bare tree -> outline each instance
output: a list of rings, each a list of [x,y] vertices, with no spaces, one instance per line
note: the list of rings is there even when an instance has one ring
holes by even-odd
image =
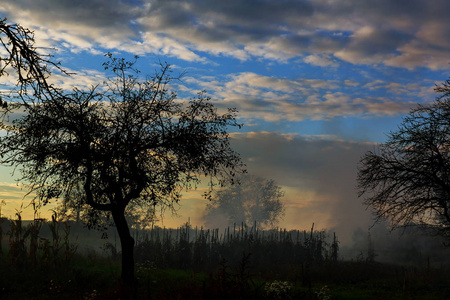
[[[219,218],[226,218],[227,225],[239,224],[244,223],[247,227],[256,223],[257,228],[262,226],[271,228],[275,226],[284,214],[284,204],[280,201],[284,194],[280,187],[273,181],[250,175],[243,175],[239,178],[240,184],[229,185],[215,192],[209,204],[208,202],[206,213],[203,220],[210,226],[215,224]]]
[[[19,93],[11,97],[11,102],[18,97],[12,108],[7,109],[6,116],[18,109],[23,113],[9,123],[5,118],[0,127],[8,133],[0,141],[1,163],[14,166],[21,171],[21,181],[29,185],[29,192],[36,195],[35,201],[44,205],[55,199],[70,199],[75,189],[82,194],[76,199],[91,209],[93,220],[105,211],[111,215],[120,237],[122,252],[122,280],[126,286],[132,286],[134,278],[133,240],[124,214],[130,203],[140,202],[140,207],[166,206],[170,208],[181,199],[181,190],[195,187],[200,181],[202,176],[208,177],[211,189],[217,184],[223,184],[244,168],[240,158],[230,147],[228,132],[230,126],[242,126],[236,122],[236,109],[230,109],[224,113],[218,113],[209,98],[203,92],[186,102],[178,101],[176,93],[169,90],[169,84],[173,79],[169,65],[161,63],[161,69],[152,77],[140,78],[134,62],[116,58],[108,53],[109,60],[104,65],[106,70],[111,71],[114,76],[103,86],[93,87],[85,92],[79,89],[69,92],[50,86],[46,80],[50,73],[43,59],[38,55],[32,45],[31,33],[17,26],[5,27],[7,33],[23,31],[25,35],[12,36],[13,42],[2,43],[10,52],[13,59],[9,61],[18,74],[20,89]]]
[[[446,80],[442,85],[436,87],[435,91],[442,94],[434,102],[428,105],[420,105],[409,113],[403,120],[396,131],[389,133],[387,142],[380,145],[377,151],[366,153],[359,162],[358,179],[359,196],[365,195],[364,203],[374,208],[378,219],[389,219],[393,227],[409,225],[423,225],[436,230],[448,238],[450,238],[450,119],[450,81]]]

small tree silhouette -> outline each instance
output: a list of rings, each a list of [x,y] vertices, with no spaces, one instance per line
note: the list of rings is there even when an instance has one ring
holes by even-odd
[[[270,228],[274,228],[282,216],[283,218],[285,208],[281,200],[284,194],[280,187],[272,180],[267,180],[260,177],[245,174],[240,177],[239,184],[226,186],[222,189],[216,191],[208,204],[204,218],[207,224],[212,223],[219,217],[227,217],[228,225],[239,224],[243,223],[247,226],[257,225],[256,227],[264,226]]]

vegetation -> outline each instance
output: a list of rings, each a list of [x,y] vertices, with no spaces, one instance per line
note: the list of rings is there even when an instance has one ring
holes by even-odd
[[[377,151],[366,153],[360,161],[358,175],[359,196],[367,195],[364,202],[375,209],[379,219],[388,219],[394,227],[413,225],[421,225],[431,228],[450,239],[450,111],[450,81],[446,81],[435,89],[440,95],[435,102],[428,105],[420,105],[409,113],[403,120],[397,131],[389,133],[387,142],[379,146]]]
[[[150,262],[158,268],[168,268],[202,270],[212,270],[220,264],[229,264],[236,265],[244,259],[251,261],[253,265],[258,266],[275,271],[280,268],[296,265],[320,264],[326,261],[337,261],[337,239],[329,243],[325,232],[288,231],[276,229],[264,231],[254,227],[227,227],[223,233],[219,234],[219,229],[207,230],[186,226],[176,230],[156,228],[141,235],[141,239],[136,248],[136,258],[142,261]]]
[[[318,232],[313,230],[307,232],[278,230],[265,231],[246,227],[226,228],[220,235],[218,230],[206,230],[185,226],[176,230],[159,228],[134,232],[137,243],[136,256],[137,299],[144,299],[373,299],[444,299],[450,296],[448,266],[432,267],[408,266],[381,264],[366,258],[355,260],[334,260],[331,251],[336,240],[322,231]],[[72,236],[75,222],[61,222],[55,214],[50,222],[39,219],[26,225],[18,212],[14,220],[2,219],[3,237],[3,253],[0,263],[0,298],[8,299],[121,299],[120,285],[116,278],[120,273],[120,248],[117,252],[111,251],[115,246],[103,247],[106,252],[84,251],[66,237]]]
[[[243,223],[247,226],[255,225],[255,227],[274,228],[283,216],[285,208],[281,200],[284,194],[280,187],[272,180],[267,180],[260,177],[244,174],[239,177],[240,185],[229,185],[219,190],[215,191],[207,208],[204,219],[209,228],[226,225],[240,224]],[[219,224],[221,219],[225,221]]]

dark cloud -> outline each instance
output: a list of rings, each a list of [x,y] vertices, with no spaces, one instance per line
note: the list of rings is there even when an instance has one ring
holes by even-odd
[[[434,69],[445,68],[450,52],[449,17],[450,3],[446,0],[433,0],[391,1],[385,0],[369,1],[349,0],[345,1],[309,0],[266,0],[244,1],[239,0],[217,1],[196,0],[188,1],[175,0],[109,1],[104,0],[80,1],[4,0],[1,9],[5,15],[17,19],[28,20],[39,27],[65,31],[74,37],[87,39],[91,43],[98,42],[105,47],[122,46],[122,50],[141,54],[139,47],[156,52],[165,47],[163,53],[187,59],[200,59],[182,52],[196,51],[233,56],[243,60],[256,57],[284,60],[310,54],[327,54],[355,64],[383,63],[390,65],[410,68],[424,66]],[[143,39],[150,34],[152,38],[165,37],[164,44],[155,49],[132,41]],[[180,47],[175,44],[184,44],[185,50]],[[70,41],[70,37],[60,37]]]
[[[424,40],[418,36],[418,32],[430,22],[438,22],[448,28],[450,23],[446,15],[441,12],[449,5],[447,1],[407,1],[333,1],[204,1],[190,1],[188,5],[180,5],[175,8],[172,1],[156,1],[152,4],[158,7],[158,16],[151,15],[147,17],[168,20],[160,30],[171,33],[178,39],[193,43],[192,48],[197,44],[216,42],[228,42],[238,48],[245,48],[249,55],[272,57],[271,52],[279,52],[279,58],[297,57],[304,53],[321,53],[337,54],[340,58],[353,63],[378,63],[389,58],[388,54],[399,59],[390,63],[401,65],[401,56],[415,51],[414,47],[403,47],[407,44],[414,44],[421,48],[448,38],[444,35],[431,40]],[[188,22],[181,22],[182,26],[195,27],[199,30],[180,30],[178,35],[171,25],[179,27],[180,23],[177,17],[181,12],[190,14],[190,18],[179,18]],[[449,54],[450,47],[443,47],[438,52]],[[175,18],[171,18],[172,13]]]
[[[359,37],[352,40],[348,46],[350,48],[369,56],[378,54],[393,53],[399,45],[404,44],[412,39],[411,35],[399,31],[393,30],[373,28],[368,28],[365,32],[358,31],[357,34],[361,33]]]
[[[312,16],[315,9],[313,4],[308,1],[296,1],[284,0],[274,1],[266,0],[244,1],[237,0],[225,1],[218,1],[200,0],[198,1],[190,1],[191,6],[190,10],[198,16],[206,16],[204,17],[218,20],[218,23],[238,25],[242,28],[253,28],[256,22],[260,23],[262,28],[272,27],[276,26],[285,25],[295,22],[302,18],[306,18]],[[159,0],[158,3],[167,3],[163,0]]]
[[[112,27],[117,29],[129,26],[131,21],[139,16],[142,12],[138,5],[138,1],[129,2],[129,1],[113,0],[109,1],[99,0],[63,1],[45,1],[19,0],[17,1],[4,1],[14,8],[22,8],[19,10],[32,12],[31,16],[42,23],[42,26],[50,25],[54,22],[58,23],[63,22],[84,24],[96,28],[110,28]]]

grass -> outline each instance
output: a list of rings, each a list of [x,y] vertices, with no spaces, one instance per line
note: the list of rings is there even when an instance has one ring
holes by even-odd
[[[450,270],[445,267],[419,267],[377,263],[371,260],[347,261],[335,260],[326,250],[328,246],[322,234],[279,231],[266,232],[237,230],[229,230],[221,238],[216,231],[191,230],[187,228],[174,232],[162,230],[151,232],[151,236],[136,247],[137,258],[136,271],[138,299],[220,299],[306,299],[310,300],[367,299],[450,299]],[[36,223],[24,227],[19,216],[4,238],[8,237],[8,245],[4,244],[0,258],[0,299],[118,299],[120,267],[120,262],[114,251],[107,255],[101,255],[94,251],[77,251],[78,246],[70,243],[67,224],[59,223],[54,217],[48,225]],[[42,236],[32,235],[32,228],[47,229],[49,234]],[[189,239],[190,235],[196,238]]]
[[[88,299],[90,294],[95,290],[105,292],[109,292],[113,290],[118,278],[120,269],[120,263],[99,257],[97,259],[89,258],[77,255],[71,262],[55,266],[41,266],[35,267],[26,265],[20,266],[13,266],[7,263],[3,263],[0,267],[0,299]]]
[[[412,268],[408,269],[393,265],[369,264],[358,262],[338,262],[332,267],[325,265],[312,267],[310,273],[306,274],[300,270],[288,270],[284,273],[274,274],[268,271],[264,273],[254,273],[251,269],[247,277],[240,281],[239,276],[231,270],[224,273],[221,265],[211,272],[195,272],[191,270],[167,269],[158,269],[150,265],[137,265],[136,274],[138,280],[138,299],[276,299],[266,297],[265,284],[277,280],[288,282],[293,287],[283,299],[321,299],[317,294],[326,285],[331,299],[450,299],[450,276],[447,270],[434,269],[426,270]],[[50,268],[31,268],[27,266],[13,267],[4,263],[0,266],[0,299],[116,299],[120,266],[119,262],[110,258],[76,255],[70,263]]]

